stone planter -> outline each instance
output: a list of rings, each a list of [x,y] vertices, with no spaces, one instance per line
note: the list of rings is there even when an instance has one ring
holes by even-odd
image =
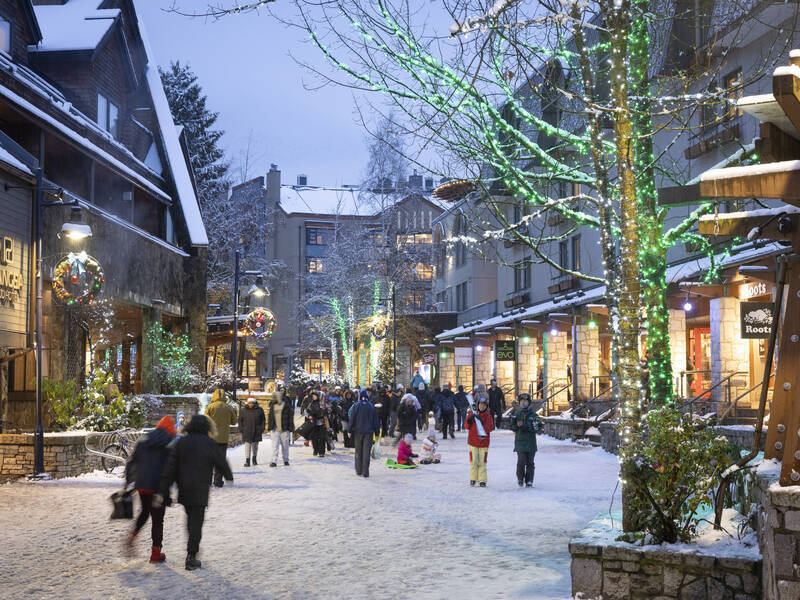
[[[736,556],[711,554],[709,549],[701,549],[688,545],[639,546],[613,540],[615,533],[597,524],[591,524],[570,542],[572,589],[573,596],[586,600],[596,599],[613,600],[756,600],[761,598],[761,558],[755,553]]]
[[[578,418],[574,419],[558,417],[546,417],[542,419],[544,423],[544,434],[545,434],[560,440],[575,440],[583,437],[585,432],[589,425],[585,420]]]
[[[85,447],[85,433],[46,433],[44,437],[44,463],[45,471],[54,478],[70,477],[101,468],[100,457],[90,454]],[[0,481],[6,481],[23,477],[33,473],[34,463],[33,434],[0,434]]]

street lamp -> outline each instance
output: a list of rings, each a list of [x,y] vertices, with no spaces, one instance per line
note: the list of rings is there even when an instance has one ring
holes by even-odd
[[[73,240],[84,239],[92,235],[91,228],[83,221],[81,207],[77,200],[66,202],[62,200],[50,202],[43,200],[44,190],[42,169],[38,168],[36,172],[36,184],[34,197],[36,226],[35,230],[36,264],[35,334],[36,366],[36,422],[34,434],[34,468],[33,479],[43,478],[44,472],[44,443],[42,417],[43,408],[42,397],[42,361],[43,355],[41,326],[43,319],[43,287],[42,228],[43,209],[51,207],[60,207],[71,206],[70,221],[62,225],[61,233]]]
[[[235,405],[237,401],[238,367],[237,354],[239,303],[240,251],[236,249],[235,256],[234,293],[234,313],[233,326],[232,349],[231,355],[233,368],[233,400]],[[248,297],[252,295],[260,298],[271,294],[263,283],[263,275],[258,271],[245,271],[244,275],[256,275],[256,282],[248,291]]]

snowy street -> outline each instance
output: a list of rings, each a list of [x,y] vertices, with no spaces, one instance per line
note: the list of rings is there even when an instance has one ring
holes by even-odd
[[[229,600],[267,598],[528,598],[564,600],[570,596],[568,539],[599,514],[607,510],[617,479],[618,459],[598,448],[589,448],[540,436],[534,490],[517,488],[512,433],[504,431],[491,435],[488,488],[469,488],[467,447],[464,435],[440,442],[443,463],[410,470],[391,470],[373,461],[369,480],[354,475],[352,450],[339,449],[322,459],[312,457],[312,449],[296,443],[291,449],[291,467],[268,468],[272,456],[268,440],[261,444],[258,467],[243,469],[243,446],[227,452],[235,475],[234,485],[212,490],[200,552],[203,569],[185,572],[185,512],[176,504],[166,512],[164,544],[166,564],[149,565],[150,523],[137,540],[135,558],[124,557],[121,544],[130,521],[109,521],[109,495],[120,486],[120,478],[97,473],[46,483],[10,483],[0,487],[0,529],[3,542],[0,584],[3,599],[76,598],[150,599],[215,598]],[[394,447],[383,444],[384,459],[393,455]]]

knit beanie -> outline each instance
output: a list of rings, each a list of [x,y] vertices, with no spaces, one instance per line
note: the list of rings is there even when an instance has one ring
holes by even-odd
[[[174,421],[170,415],[165,415],[167,416],[162,417],[158,423],[157,428],[163,430],[171,436],[169,437],[175,437],[176,433],[175,425]]]
[[[411,445],[413,441],[413,436],[410,434],[405,434],[403,438],[403,440],[406,444]]]

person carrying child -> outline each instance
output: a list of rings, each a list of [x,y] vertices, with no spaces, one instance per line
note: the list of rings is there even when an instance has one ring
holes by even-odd
[[[413,436],[410,434],[405,434],[401,441],[398,443],[397,463],[401,465],[416,465],[411,458],[416,458],[419,456],[414,453],[411,445],[413,441]]]
[[[441,460],[441,455],[437,451],[439,445],[436,436],[436,429],[430,428],[427,433],[427,437],[423,439],[420,464],[438,464]]]

